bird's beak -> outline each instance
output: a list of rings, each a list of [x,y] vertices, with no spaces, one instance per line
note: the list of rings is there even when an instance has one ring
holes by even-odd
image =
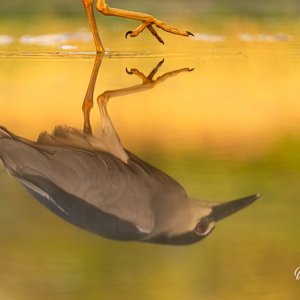
[[[225,218],[235,213],[251,204],[261,196],[261,194],[255,194],[257,195],[253,195],[239,199],[224,203],[219,204],[213,207],[212,206],[212,211],[209,216],[210,222],[216,222]]]

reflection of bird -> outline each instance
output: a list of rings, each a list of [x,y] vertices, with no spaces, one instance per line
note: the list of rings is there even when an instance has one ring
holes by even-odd
[[[15,136],[4,128],[0,128],[0,157],[3,164],[11,175],[17,178],[34,197],[53,212],[70,222],[80,227],[105,237],[120,240],[134,240],[148,242],[171,244],[188,244],[196,242],[207,236],[213,229],[216,222],[251,204],[259,195],[250,196],[239,200],[223,203],[210,202],[190,199],[181,185],[161,171],[141,160],[128,151],[124,150],[113,129],[110,125],[108,116],[104,116],[104,125],[100,139],[73,128],[67,128],[57,127],[52,136],[43,132],[36,143]]]
[[[16,177],[31,194],[45,206],[58,215],[73,224],[104,237],[119,240],[131,240],[156,243],[180,245],[194,243],[202,239],[212,232],[216,222],[236,212],[250,204],[258,198],[259,194],[226,203],[202,201],[189,198],[181,185],[173,179],[161,171],[141,160],[133,154],[124,149],[107,113],[106,106],[108,99],[112,96],[132,92],[136,89],[128,89],[105,92],[98,97],[98,103],[101,115],[101,125],[99,137],[92,136],[90,126],[89,115],[95,81],[101,61],[96,59],[95,65],[84,104],[85,122],[84,131],[68,127],[57,127],[52,135],[45,133],[41,133],[36,143],[14,135],[3,127],[0,127],[0,158],[4,166],[12,176]],[[162,63],[146,78],[136,70],[131,70],[146,81],[151,79]],[[190,69],[188,68],[168,73],[168,77]],[[141,86],[136,86],[137,91],[141,91]]]
[[[105,0],[97,0],[96,5],[96,9],[106,16],[114,16],[132,19],[138,20],[142,22],[140,26],[133,31],[127,31],[126,38],[129,33],[131,37],[136,37],[140,33],[146,28],[150,31],[152,35],[156,37],[159,42],[164,43],[160,36],[157,33],[151,25],[155,25],[165,31],[175,34],[185,36],[193,35],[191,32],[179,30],[173,27],[171,27],[156,19],[152,16],[147,14],[108,7]],[[99,36],[93,11],[93,6],[94,0],[82,0],[87,14],[90,25],[92,31],[97,52],[104,52],[104,48],[102,44]]]

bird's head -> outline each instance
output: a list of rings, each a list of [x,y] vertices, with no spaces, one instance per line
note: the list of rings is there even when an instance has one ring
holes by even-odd
[[[157,232],[147,238],[147,242],[164,244],[181,245],[186,245],[195,243],[203,239],[212,232],[217,222],[231,215],[248,206],[261,196],[260,194],[254,195],[224,203],[216,202],[203,201],[191,199],[190,206],[188,209],[181,209],[182,214],[179,213],[172,221],[164,222],[168,225],[168,229]]]

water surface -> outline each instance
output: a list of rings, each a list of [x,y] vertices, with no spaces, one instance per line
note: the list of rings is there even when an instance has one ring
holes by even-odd
[[[217,225],[213,234],[195,245],[182,247],[153,245],[130,242],[123,243],[104,239],[73,226],[48,211],[26,192],[4,169],[0,169],[1,208],[0,215],[0,298],[7,299],[96,299],[102,298],[145,299],[280,299],[285,298],[296,299],[300,284],[292,274],[299,265],[299,242],[300,116],[298,79],[300,75],[299,46],[299,32],[295,28],[296,20],[247,21],[235,18],[225,28],[220,26],[201,28],[198,23],[187,24],[188,29],[198,34],[194,40],[164,35],[166,46],[160,46],[150,35],[127,41],[123,39],[123,23],[111,34],[102,34],[108,51],[103,58],[95,90],[95,98],[104,91],[119,89],[141,84],[141,79],[125,71],[135,69],[147,76],[158,63],[165,59],[154,79],[166,73],[185,68],[194,69],[177,75],[146,91],[111,99],[108,106],[110,116],[125,148],[178,180],[186,189],[189,196],[216,201],[226,201],[259,192],[264,196],[249,207]],[[93,42],[75,41],[50,45],[22,44],[19,39],[30,31],[5,32],[16,39],[12,44],[1,46],[0,97],[1,108],[0,115],[1,124],[17,135],[33,140],[43,131],[51,132],[56,125],[65,125],[82,129],[83,123],[82,105],[94,63]],[[36,36],[64,32],[74,32],[72,25],[59,19],[51,32],[41,29],[29,33]],[[96,104],[91,113],[92,127],[96,135],[100,121]],[[77,49],[65,50],[60,47],[65,44],[75,45]]]

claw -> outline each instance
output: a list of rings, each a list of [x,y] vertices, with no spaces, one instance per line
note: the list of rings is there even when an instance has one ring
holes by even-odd
[[[148,30],[150,31],[152,35],[156,37],[158,41],[164,45],[164,42],[161,37],[160,37],[152,26],[151,24],[147,26]]]
[[[134,73],[129,71],[128,72],[127,66],[126,69],[126,73],[132,75]]]
[[[191,33],[192,32],[186,31],[187,34],[193,36],[195,35]]]
[[[128,31],[125,36],[126,40],[128,35],[129,34],[133,33],[133,31]]]

